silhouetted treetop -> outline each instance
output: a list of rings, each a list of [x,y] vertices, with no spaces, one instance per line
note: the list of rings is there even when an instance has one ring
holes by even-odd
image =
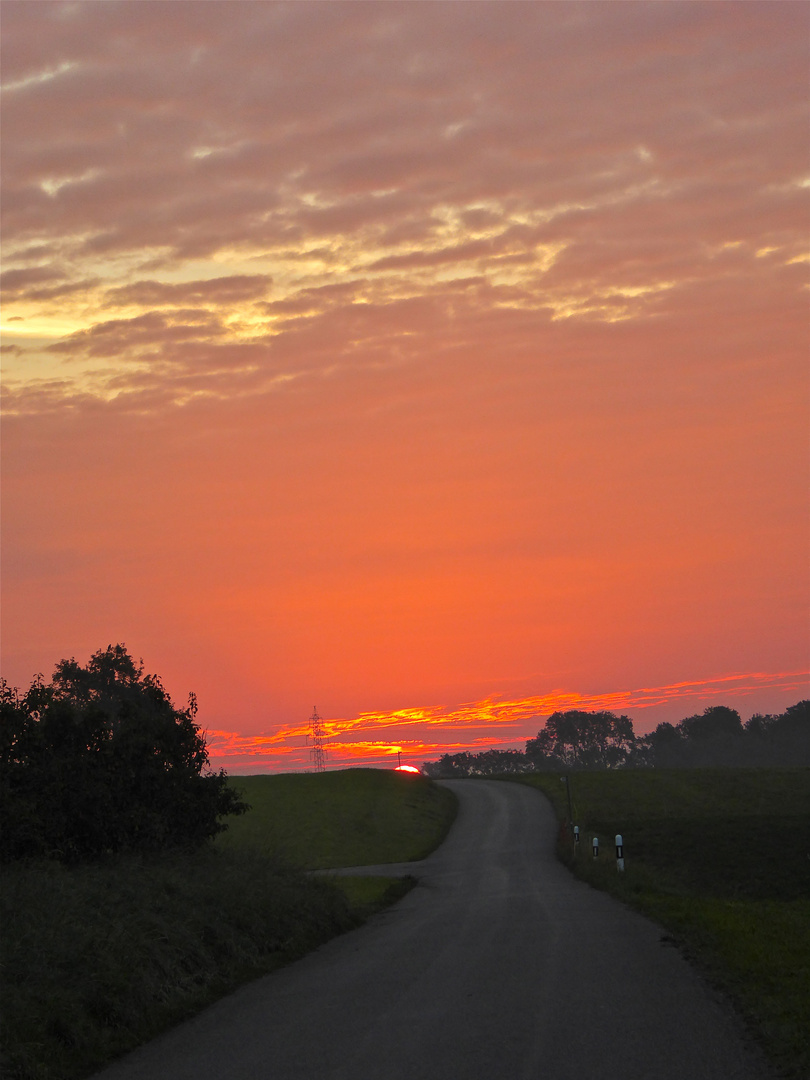
[[[196,722],[196,701],[191,694],[187,709],[176,709],[158,677],[144,672],[120,644],[96,652],[85,667],[71,659],[58,662],[50,685],[37,678],[22,696],[3,681],[0,691],[0,814],[3,819],[0,854],[5,860],[35,854],[71,860],[125,850],[142,851],[197,845],[226,827],[219,818],[248,809],[228,783],[224,772],[205,772],[208,761],[207,746]]]
[[[527,740],[525,754],[515,750],[445,754],[437,761],[422,764],[427,776],[450,777],[497,775],[547,769],[637,767],[766,766],[810,766],[810,701],[802,700],[778,715],[754,714],[744,726],[737,711],[727,706],[708,706],[703,713],[690,716],[676,724],[661,722],[651,734],[635,736],[630,718],[605,711],[591,712],[576,710],[552,713],[534,739]]]
[[[703,713],[684,718],[679,725],[684,737],[696,740],[731,736],[731,738],[743,734],[743,727],[739,713],[735,710],[725,706],[712,706],[706,708]]]
[[[635,741],[632,722],[628,716],[618,716],[608,711],[589,712],[578,710],[571,710],[564,712],[554,712],[534,739],[526,742],[526,755],[537,763],[554,762],[566,768],[613,768],[625,763]]]

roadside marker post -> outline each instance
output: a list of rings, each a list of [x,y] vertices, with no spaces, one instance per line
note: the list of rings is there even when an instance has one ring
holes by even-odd
[[[599,852],[599,842],[598,837],[594,836],[592,842],[593,859],[597,859]]]
[[[623,853],[623,838],[621,834],[616,834],[615,839],[617,870],[623,872],[625,868]]]
[[[580,831],[579,826],[574,826],[574,836],[575,854],[578,853],[580,840]]]

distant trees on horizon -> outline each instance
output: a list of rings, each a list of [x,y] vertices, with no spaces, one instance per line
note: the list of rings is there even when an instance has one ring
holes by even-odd
[[[437,761],[423,763],[422,772],[433,778],[501,775],[537,771],[561,771],[582,769],[788,766],[810,766],[810,701],[803,699],[780,714],[754,714],[744,725],[738,711],[723,705],[712,706],[675,724],[663,722],[647,735],[636,737],[630,717],[606,711],[567,710],[553,713],[534,737],[526,742],[524,752],[516,749],[443,754]]]

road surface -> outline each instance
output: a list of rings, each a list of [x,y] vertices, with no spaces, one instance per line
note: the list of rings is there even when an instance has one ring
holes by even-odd
[[[575,879],[553,858],[556,825],[546,798],[527,786],[495,781],[448,781],[460,800],[460,812],[446,842],[424,862],[398,865],[397,871],[414,873],[421,883],[400,902],[359,929],[330,942],[303,959],[245,987],[98,1074],[98,1080],[497,1080],[761,1080],[771,1075],[743,1038],[733,1013],[700,980],[675,949],[664,944],[660,928]]]

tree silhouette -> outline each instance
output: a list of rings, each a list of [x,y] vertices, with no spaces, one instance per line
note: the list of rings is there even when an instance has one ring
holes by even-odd
[[[479,753],[459,752],[455,754],[445,753],[435,762],[423,762],[422,769],[423,773],[432,778],[452,778],[499,775],[510,775],[528,772],[533,768],[523,752],[515,749],[497,750],[493,748]]]
[[[85,668],[72,659],[58,662],[50,685],[37,678],[23,696],[3,682],[0,691],[0,856],[5,860],[32,855],[52,856],[68,861],[122,851],[149,851],[198,845],[226,827],[219,818],[244,812],[248,807],[228,784],[224,771],[207,773],[208,756],[205,741],[196,722],[196,700],[192,694],[185,710],[176,709],[157,676],[144,673],[121,644],[96,652]]]
[[[553,713],[535,738],[526,742],[526,755],[538,765],[553,762],[567,768],[612,768],[625,763],[634,744],[633,724],[629,717],[616,715],[608,711],[589,712],[578,710]]]
[[[726,706],[710,706],[705,709],[703,713],[684,718],[679,725],[685,738],[696,741],[714,739],[734,738],[743,734],[743,728],[740,716],[737,711]]]
[[[659,767],[754,766],[810,766],[810,701],[800,701],[779,715],[754,714],[743,727],[737,711],[725,706],[710,706],[701,714],[686,717],[676,725],[662,723],[651,733],[637,741],[636,763]]]

